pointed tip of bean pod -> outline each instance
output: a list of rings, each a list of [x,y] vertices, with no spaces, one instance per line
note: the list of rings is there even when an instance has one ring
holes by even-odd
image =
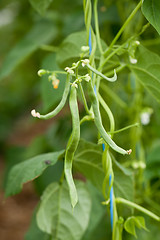
[[[129,156],[132,152],[132,149],[130,149],[126,151]]]
[[[31,111],[31,115],[34,117],[40,118],[40,113],[35,111],[35,109],[34,109]]]
[[[71,199],[71,203],[72,209],[74,209],[78,202],[78,196],[75,197]]]

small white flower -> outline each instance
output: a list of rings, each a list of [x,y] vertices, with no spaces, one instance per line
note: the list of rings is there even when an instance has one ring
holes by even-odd
[[[137,46],[140,45],[140,42],[136,40],[135,42]]]
[[[78,86],[74,81],[72,84],[72,87],[78,88]]]
[[[74,74],[74,72],[71,68],[67,67],[66,66],[65,71],[66,71],[70,74]]]
[[[137,59],[135,59],[130,56],[129,59],[132,64],[136,64],[137,63]]]
[[[91,76],[90,78],[89,74],[87,74],[84,76],[84,80],[88,82],[91,80]]]
[[[85,60],[81,60],[82,64],[82,68],[83,67],[88,64],[89,64],[89,59],[83,59]]]
[[[81,49],[82,52],[86,52],[89,51],[89,46],[82,46]]]
[[[40,118],[40,113],[35,111],[35,109],[34,109],[31,111],[31,115],[34,117]]]
[[[150,113],[148,112],[145,112],[141,113],[140,117],[142,125],[148,125],[150,121]]]
[[[55,81],[56,79],[56,77],[54,73],[52,74],[48,77],[49,82],[50,81]]]

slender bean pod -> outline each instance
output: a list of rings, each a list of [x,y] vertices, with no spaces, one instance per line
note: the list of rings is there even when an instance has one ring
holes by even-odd
[[[65,157],[64,171],[66,179],[68,184],[71,201],[72,207],[74,208],[78,201],[78,198],[76,188],[73,180],[72,171],[72,165],[74,154],[77,148],[79,142],[80,136],[80,127],[79,114],[77,100],[77,92],[75,87],[73,86],[72,85],[70,95],[69,102],[72,118],[72,132],[68,142],[66,150]]]
[[[95,124],[102,137],[107,144],[114,150],[124,155],[125,154],[130,154],[131,152],[131,150],[129,150],[127,151],[116,145],[116,144],[107,133],[104,128],[102,124],[101,115],[100,116],[99,105],[98,100],[94,92],[94,91],[91,80],[90,82],[89,80],[88,87],[88,92],[91,102],[93,110],[94,116]]]
[[[89,69],[96,74],[102,78],[108,81],[113,82],[117,80],[117,75],[115,69],[114,72],[114,76],[111,78],[106,77],[106,76],[94,68],[88,64],[86,65],[88,69]]]
[[[70,81],[71,75],[69,74],[67,74],[66,83],[65,82],[65,87],[62,98],[59,104],[54,110],[49,113],[45,115],[41,115],[41,113],[38,117],[38,118],[43,119],[49,119],[55,116],[61,111],[65,104],[69,93],[70,87]]]

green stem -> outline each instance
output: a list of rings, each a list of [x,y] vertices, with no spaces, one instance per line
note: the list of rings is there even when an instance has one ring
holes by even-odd
[[[86,111],[86,112],[89,116],[91,114],[89,109],[87,103],[83,89],[82,85],[83,84],[79,83],[79,87],[81,92],[82,100],[83,98],[84,107]]]
[[[98,47],[100,51],[101,54],[103,54],[103,51],[100,38],[99,27],[98,19],[97,6],[98,0],[95,0],[94,3],[94,12],[95,24],[95,28],[97,41]]]
[[[104,52],[104,56],[105,56],[109,53],[113,46],[119,38],[122,33],[126,27],[135,15],[141,6],[142,4],[142,0],[141,0],[136,7],[129,16],[118,32],[117,34],[111,43],[108,49]]]
[[[98,69],[99,70],[101,70],[106,63],[107,63],[109,59],[113,57],[115,54],[119,52],[120,49],[121,51],[122,47],[123,49],[126,44],[126,41],[125,43],[121,45],[117,48],[106,58],[105,59],[104,61]]]
[[[80,125],[85,122],[88,121],[93,121],[94,120],[94,116],[90,115],[87,115],[83,117],[80,121]]]
[[[138,127],[139,125],[139,123],[134,123],[136,124],[132,124],[118,130],[112,132],[111,130],[109,133],[110,134],[115,134],[126,130],[133,127]]]
[[[142,207],[137,204],[122,198],[116,198],[116,202],[119,203],[125,204],[126,205],[130,207],[132,207],[144,213],[154,219],[158,221],[160,221],[160,217],[148,210]]]
[[[59,48],[55,46],[47,45],[42,45],[41,44],[40,49],[47,51],[53,52],[57,52]]]

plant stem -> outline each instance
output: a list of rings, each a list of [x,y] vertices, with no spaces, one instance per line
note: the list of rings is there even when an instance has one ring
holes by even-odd
[[[94,3],[94,12],[95,24],[95,28],[97,41],[98,47],[100,51],[101,54],[103,54],[103,51],[100,38],[99,28],[98,17],[97,8],[97,4],[98,0],[95,0]]]
[[[110,134],[115,134],[126,130],[130,128],[139,126],[139,123],[135,123],[135,124],[130,125],[120,129],[112,132],[111,130],[109,133]]]
[[[47,51],[53,52],[57,52],[59,48],[55,46],[47,45],[42,45],[41,44],[40,49]]]
[[[142,207],[137,204],[122,198],[116,198],[116,202],[119,203],[125,204],[126,205],[130,207],[132,207],[144,213],[154,219],[158,221],[160,221],[160,217],[156,215],[150,211]]]
[[[104,65],[108,62],[108,60],[114,56],[115,54],[119,52],[119,50],[121,50],[127,43],[126,41],[125,43],[121,45],[117,48],[106,58],[105,59],[104,61],[98,69],[98,71],[102,69]]]
[[[117,34],[111,43],[108,49],[104,52],[104,56],[105,56],[109,53],[113,46],[119,38],[122,33],[126,27],[132,19],[137,12],[141,6],[142,4],[142,0],[141,0],[136,7],[129,16],[118,32]]]

